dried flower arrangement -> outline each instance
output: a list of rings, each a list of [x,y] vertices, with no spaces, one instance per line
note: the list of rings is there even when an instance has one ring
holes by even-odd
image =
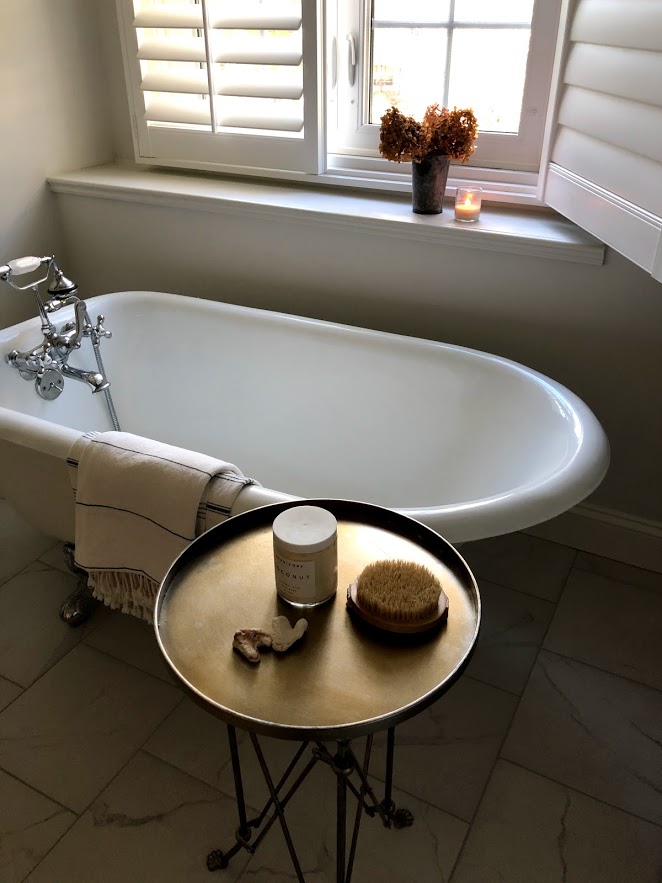
[[[395,107],[389,108],[381,118],[380,141],[379,148],[381,155],[390,160],[398,162],[407,161],[418,162],[430,156],[445,156],[466,162],[474,151],[478,128],[478,123],[471,109],[449,109],[438,104],[428,106],[421,124],[412,117],[407,117]]]

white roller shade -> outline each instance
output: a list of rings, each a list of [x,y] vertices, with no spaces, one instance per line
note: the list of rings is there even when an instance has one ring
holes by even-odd
[[[142,162],[236,171],[271,168],[318,173],[324,169],[320,138],[322,114],[320,85],[321,57],[320,0],[249,0],[243,4],[224,0],[117,0],[127,76],[133,100],[137,159]]]
[[[579,0],[570,25],[566,59],[556,113],[556,123],[543,195],[548,204],[662,280],[662,2],[658,0]]]

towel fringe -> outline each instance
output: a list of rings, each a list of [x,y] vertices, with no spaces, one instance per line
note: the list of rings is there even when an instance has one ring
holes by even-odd
[[[154,610],[159,584],[143,574],[108,570],[89,570],[88,575],[88,584],[92,591],[94,597],[109,607],[134,616],[152,624],[153,620]]]

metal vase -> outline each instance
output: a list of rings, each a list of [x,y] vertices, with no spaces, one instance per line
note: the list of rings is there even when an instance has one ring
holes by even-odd
[[[412,162],[412,207],[414,213],[429,214],[437,214],[442,212],[445,192],[450,162],[449,157],[444,155],[431,155],[422,160]]]

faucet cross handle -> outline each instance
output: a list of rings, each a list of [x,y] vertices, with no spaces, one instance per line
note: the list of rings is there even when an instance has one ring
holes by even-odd
[[[95,325],[93,330],[95,339],[97,341],[104,337],[109,339],[112,338],[112,332],[105,329],[103,324],[105,320],[105,316],[102,314],[97,315],[97,324]]]

